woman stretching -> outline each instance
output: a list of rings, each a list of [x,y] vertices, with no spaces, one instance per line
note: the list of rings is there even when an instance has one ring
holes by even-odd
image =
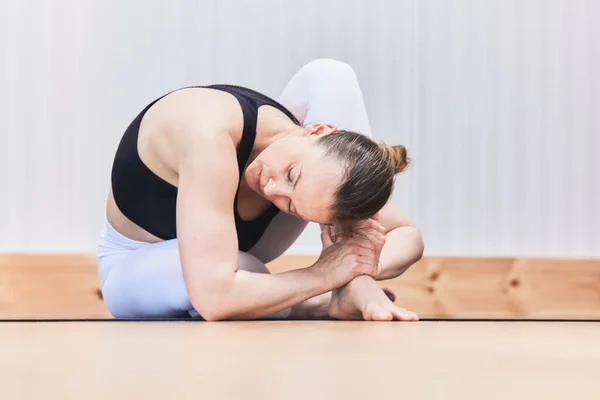
[[[294,75],[277,101],[247,88],[227,85],[182,88],[153,101],[135,118],[122,137],[114,159],[104,225],[98,250],[98,264],[104,302],[115,318],[199,316],[207,320],[274,318],[323,318],[379,320],[417,320],[417,315],[393,304],[394,294],[381,289],[375,281],[397,277],[423,256],[423,245],[419,229],[390,202],[395,175],[405,169],[409,161],[404,147],[373,142],[362,93],[353,69],[344,63],[326,58],[307,63]],[[322,253],[312,266],[272,275],[264,265],[283,254],[311,221],[321,224]]]

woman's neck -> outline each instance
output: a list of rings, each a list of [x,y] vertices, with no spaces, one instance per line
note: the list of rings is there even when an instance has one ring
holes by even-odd
[[[288,117],[276,115],[272,117],[258,122],[255,140],[252,152],[251,151],[249,162],[251,162],[265,149],[274,142],[291,134],[303,128],[293,123]]]

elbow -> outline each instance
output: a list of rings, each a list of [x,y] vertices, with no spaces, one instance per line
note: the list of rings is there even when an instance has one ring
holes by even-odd
[[[226,313],[222,310],[208,310],[203,312],[199,312],[199,313],[204,320],[208,322],[213,322],[222,321],[227,319],[227,317]]]
[[[194,301],[192,301],[192,305],[201,317],[206,321],[212,322],[217,321],[221,321],[225,320],[230,317],[228,310],[224,306],[223,304],[207,296],[202,297],[204,298]]]
[[[224,286],[216,283],[209,285],[204,285],[200,288],[194,288],[190,291],[189,296],[192,306],[205,321],[221,321],[232,317],[229,307],[226,300],[228,296]]]

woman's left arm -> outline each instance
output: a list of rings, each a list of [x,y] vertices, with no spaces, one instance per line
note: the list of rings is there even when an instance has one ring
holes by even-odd
[[[377,220],[386,228],[386,241],[382,249],[380,257],[380,269],[376,280],[384,280],[394,278],[402,274],[412,265],[422,258],[424,250],[424,245],[419,228],[397,207],[390,201],[379,211]]]

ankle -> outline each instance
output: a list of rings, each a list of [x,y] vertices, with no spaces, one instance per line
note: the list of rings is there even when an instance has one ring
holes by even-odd
[[[328,308],[330,300],[330,293],[326,293],[321,295],[314,297],[292,307],[292,310],[290,316],[291,319],[319,319],[328,317]]]

